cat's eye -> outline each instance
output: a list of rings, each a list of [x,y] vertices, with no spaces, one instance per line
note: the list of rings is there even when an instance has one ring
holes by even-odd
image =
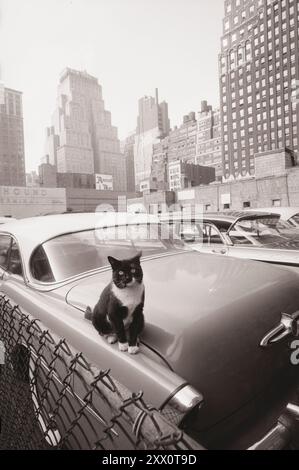
[[[123,271],[119,271],[119,275],[123,275],[125,273]]]
[[[136,271],[136,269],[132,268],[131,271],[131,273],[135,273]]]

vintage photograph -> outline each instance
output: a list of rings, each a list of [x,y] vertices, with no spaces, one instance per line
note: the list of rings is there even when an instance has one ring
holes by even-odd
[[[0,0],[0,450],[95,450],[102,464],[137,466],[137,461],[152,464],[196,464],[205,450],[299,450],[299,0]],[[142,461],[143,450],[152,461]]]

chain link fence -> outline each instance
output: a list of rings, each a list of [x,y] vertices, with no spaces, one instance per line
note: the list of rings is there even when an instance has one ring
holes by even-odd
[[[0,416],[1,420],[0,449],[93,449],[120,450],[143,449],[174,450],[192,450],[201,448],[176,426],[180,418],[173,410],[168,410],[167,419],[158,411],[144,402],[142,392],[133,394],[112,377],[109,370],[100,370],[79,352],[74,350],[65,339],[58,337],[43,326],[40,321],[22,313],[18,306],[13,306],[7,297],[0,296]]]

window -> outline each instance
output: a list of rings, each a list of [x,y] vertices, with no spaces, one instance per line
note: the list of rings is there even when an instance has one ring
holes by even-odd
[[[272,207],[281,207],[281,200],[279,199],[276,199],[272,200]]]
[[[245,201],[247,202],[243,202],[243,208],[250,208],[251,206],[251,205],[250,201]]]
[[[243,245],[259,247],[267,247],[269,248],[277,246],[277,244],[283,243],[284,239],[277,229],[277,224],[279,220],[278,216],[273,217],[261,217],[249,219],[244,219],[237,222],[232,228],[229,233],[232,242],[236,245]]]
[[[208,245],[213,244],[223,244],[223,241],[220,233],[216,227],[212,225],[205,223],[203,226],[203,243]]]
[[[20,253],[17,245],[15,241],[13,241],[11,247],[10,255],[9,259],[8,270],[10,273],[18,275],[22,275],[23,273],[22,269],[22,265]]]
[[[9,254],[10,247],[11,243],[11,237],[7,235],[0,235],[0,267],[6,270],[8,266]]]
[[[112,255],[119,259],[128,258],[140,250],[146,256],[171,250],[182,249],[183,245],[177,238],[177,240],[168,232],[166,226],[162,229],[159,224],[129,224],[128,226],[123,225],[99,228],[95,230],[87,230],[57,237],[46,242],[35,250],[31,257],[30,264],[31,273],[34,278],[41,282],[48,282],[61,281],[65,279],[108,265],[107,256]]]

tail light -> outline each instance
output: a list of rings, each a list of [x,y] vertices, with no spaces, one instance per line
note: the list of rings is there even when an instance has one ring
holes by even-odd
[[[163,415],[171,422],[177,425],[181,425],[183,421],[192,411],[197,410],[202,407],[203,401],[203,396],[195,389],[189,385],[185,385],[174,392],[162,406],[161,409]]]

